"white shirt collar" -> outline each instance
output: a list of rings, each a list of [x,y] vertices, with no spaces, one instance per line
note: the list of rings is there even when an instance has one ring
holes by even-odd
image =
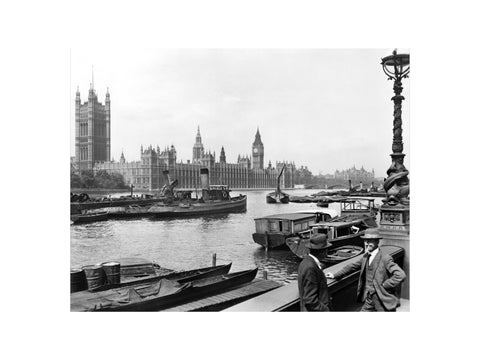
[[[308,255],[314,260],[320,270],[322,270],[319,260],[316,257],[309,253]]]
[[[370,253],[371,257],[370,255],[369,262],[369,264],[370,266],[373,260],[377,254],[379,250],[378,246],[375,250]]]

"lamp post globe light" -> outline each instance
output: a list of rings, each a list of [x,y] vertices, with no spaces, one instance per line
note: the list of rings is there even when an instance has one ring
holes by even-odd
[[[387,194],[387,198],[386,203],[391,206],[402,205],[409,205],[409,186],[408,171],[404,165],[403,143],[402,132],[402,102],[404,98],[401,94],[403,89],[401,80],[408,77],[410,70],[410,54],[398,54],[395,48],[392,54],[383,58],[381,62],[383,70],[387,76],[389,80],[394,80],[393,89],[395,94],[392,98],[394,102],[394,112],[392,154],[391,153],[392,163],[390,167],[387,171],[388,176],[384,183],[384,188]]]

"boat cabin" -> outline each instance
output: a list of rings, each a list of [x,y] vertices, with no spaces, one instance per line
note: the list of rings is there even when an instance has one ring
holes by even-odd
[[[347,237],[358,234],[360,231],[365,229],[365,224],[364,226],[362,219],[351,221],[337,221],[322,223],[317,224],[312,226],[312,234],[321,233],[326,234],[329,241],[334,240],[338,238]]]
[[[179,190],[175,192],[176,199],[181,200],[191,200],[192,198],[192,191],[190,190]]]
[[[203,200],[230,200],[230,194],[229,194],[231,190],[229,189],[228,185],[211,185],[206,189],[202,189],[202,196]]]
[[[316,214],[294,213],[288,213],[286,214],[277,214],[255,219],[256,233],[262,234],[266,233],[278,233],[293,234],[305,230],[307,230],[316,223]]]
[[[378,211],[374,204],[374,199],[368,198],[361,198],[354,197],[345,199],[340,202],[341,208],[341,215],[352,214],[363,214],[368,215],[375,216]]]

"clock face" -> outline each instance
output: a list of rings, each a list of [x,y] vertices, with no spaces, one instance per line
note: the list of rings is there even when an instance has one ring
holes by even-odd
[[[257,147],[256,149],[255,147],[253,150],[254,153],[257,153],[258,151]]]

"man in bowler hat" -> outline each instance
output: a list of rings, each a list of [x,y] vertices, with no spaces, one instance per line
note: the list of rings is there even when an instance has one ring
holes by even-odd
[[[396,288],[405,278],[405,272],[395,263],[390,255],[383,254],[379,247],[380,235],[378,229],[372,228],[368,228],[362,237],[364,240],[366,253],[359,260],[346,266],[334,274],[328,272],[325,274],[327,278],[332,278],[339,279],[348,274],[360,269],[360,276],[357,291],[357,301],[364,303],[361,311],[367,312],[386,311],[395,312],[400,300],[396,296]]]
[[[298,269],[298,286],[300,298],[300,303],[301,311],[329,311],[330,309],[327,281],[324,273],[321,267],[320,260],[324,259],[327,253],[327,248],[331,246],[327,241],[327,236],[324,234],[320,234],[308,240],[305,246],[309,249],[309,253],[301,262]]]

